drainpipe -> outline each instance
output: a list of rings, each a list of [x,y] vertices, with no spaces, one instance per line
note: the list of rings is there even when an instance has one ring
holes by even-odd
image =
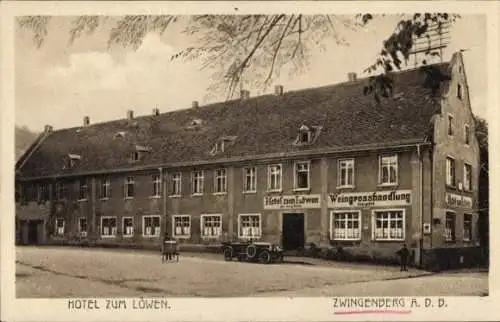
[[[160,177],[162,186],[163,204],[164,225],[164,235],[165,237],[168,233],[168,229],[167,210],[167,186],[166,173],[165,169],[160,167],[159,169],[160,173]]]
[[[422,263],[423,243],[424,233],[423,228],[424,224],[423,209],[424,200],[423,191],[423,160],[421,150],[421,145],[417,143],[417,155],[419,167],[419,189],[420,203],[419,207],[420,219],[420,224],[419,253],[419,264],[421,267]]]

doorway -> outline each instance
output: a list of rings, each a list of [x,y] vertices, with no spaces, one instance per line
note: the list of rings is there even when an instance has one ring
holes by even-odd
[[[305,238],[305,217],[303,213],[284,213],[282,223],[283,221],[282,234],[282,245],[285,250],[295,250],[304,248]]]
[[[39,235],[40,231],[40,227],[43,225],[43,221],[39,220],[30,220],[26,222],[28,223],[27,235],[27,244],[32,245],[41,243],[40,242],[41,236]]]

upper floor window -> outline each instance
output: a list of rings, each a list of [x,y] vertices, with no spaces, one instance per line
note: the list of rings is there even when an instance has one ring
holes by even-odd
[[[354,185],[354,159],[348,159],[344,160],[339,160],[338,163],[338,182],[337,184],[339,188],[344,187],[353,187]]]
[[[446,160],[446,185],[454,187],[456,182],[456,176],[455,159],[451,158],[452,157],[447,157]]]
[[[447,132],[449,136],[453,136],[454,133],[453,128],[453,117],[452,115],[448,115]]]
[[[391,156],[381,156],[379,163],[379,184],[384,185],[393,185],[397,184],[398,180],[398,158],[396,154]]]
[[[135,195],[134,187],[135,185],[134,178],[130,176],[125,179],[125,189],[124,194],[125,192],[125,198],[133,198]]]
[[[77,163],[81,160],[81,156],[77,154],[68,154],[67,160],[67,164],[66,164],[65,168],[72,168],[77,165]]]
[[[194,171],[192,174],[192,194],[195,195],[203,194],[204,179],[204,175],[203,171]]]
[[[462,87],[462,85],[461,84],[457,84],[457,98],[461,100],[463,96]]]
[[[470,143],[470,127],[466,124],[464,127],[464,140],[466,145],[469,145]]]
[[[216,169],[214,175],[215,173],[214,179],[215,189],[215,193],[226,193],[227,191],[227,180],[226,169]]]
[[[256,167],[246,167],[243,169],[244,179],[244,187],[243,191],[246,192],[256,192]]]
[[[57,182],[55,191],[56,193],[56,199],[59,200],[67,199],[68,197],[68,190],[66,184],[61,182]]]
[[[281,164],[277,164],[275,165],[269,165],[268,172],[268,190],[271,191],[281,191],[282,187],[282,168]]]
[[[102,199],[108,199],[110,196],[110,180],[106,178],[102,178],[99,183],[99,198]]]
[[[463,177],[464,183],[463,182],[464,188],[464,190],[467,191],[471,191],[472,189],[472,166],[469,164],[464,164],[464,179]]]
[[[212,154],[222,153],[226,151],[235,141],[236,140],[236,136],[226,136],[219,138],[215,143],[211,151]]]
[[[302,161],[304,162],[296,162],[295,165],[295,181],[294,179],[295,186],[295,190],[305,190],[310,188],[310,162],[306,161]]]
[[[88,190],[87,181],[83,179],[84,180],[79,180],[78,182],[79,200],[86,200],[88,197]]]
[[[181,172],[177,172],[172,174],[171,189],[171,195],[174,196],[180,196],[181,194]]]
[[[161,196],[161,176],[159,175],[152,175],[152,196],[157,197]]]

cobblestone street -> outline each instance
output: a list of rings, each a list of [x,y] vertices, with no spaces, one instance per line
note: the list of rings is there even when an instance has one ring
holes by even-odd
[[[16,287],[17,297],[29,298],[52,297],[172,296],[179,297],[201,296],[205,297],[288,296],[430,296],[457,295],[486,295],[488,288],[488,274],[479,272],[465,272],[432,274],[413,269],[408,272],[400,272],[398,267],[340,263],[309,259],[302,261],[298,258],[286,258],[286,263],[266,265],[223,261],[221,256],[209,254],[187,254],[181,257],[179,262],[162,263],[159,254],[143,251],[64,248],[44,247],[17,247],[16,252]]]

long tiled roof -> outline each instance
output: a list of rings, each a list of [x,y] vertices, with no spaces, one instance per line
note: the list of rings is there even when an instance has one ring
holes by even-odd
[[[392,74],[394,78],[394,97],[382,100],[378,105],[372,96],[362,94],[367,79],[316,88],[286,92],[281,96],[267,95],[241,100],[234,100],[160,114],[113,121],[74,128],[63,129],[51,132],[29,156],[18,173],[22,177],[61,176],[66,174],[87,173],[164,164],[169,165],[185,162],[212,162],[221,160],[305,151],[339,150],[363,145],[392,144],[399,142],[415,142],[424,141],[429,133],[432,116],[437,112],[439,99],[423,86],[425,75],[417,69]],[[322,127],[320,133],[312,145],[300,146],[293,144],[302,124]],[[221,154],[210,154],[215,141],[224,136],[237,137],[232,145]],[[152,148],[139,162],[131,163],[130,156],[138,145]],[[76,154],[82,156],[77,165],[70,169],[63,169],[63,163],[68,154]],[[449,74],[450,62],[436,65],[444,72]],[[116,137],[117,132],[125,132],[125,137]]]

